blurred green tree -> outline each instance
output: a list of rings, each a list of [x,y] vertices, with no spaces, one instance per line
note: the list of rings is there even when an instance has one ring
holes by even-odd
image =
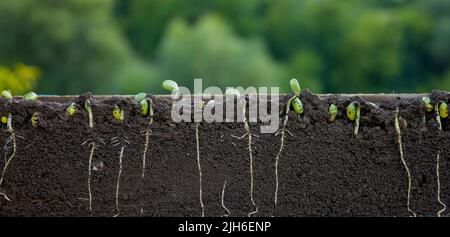
[[[45,73],[45,77],[38,82],[38,91],[42,93],[69,93],[76,94],[88,91],[98,93],[127,92],[128,79],[133,79],[134,87],[151,88],[150,76],[154,74],[151,67],[145,66],[129,48],[127,43],[115,26],[111,13],[114,5],[114,0],[70,0],[62,1],[44,0],[40,1],[26,0],[18,0],[16,1],[0,1],[0,14],[4,20],[0,21],[0,47],[3,51],[0,55],[0,63],[6,64],[11,62],[22,61],[39,66]]]
[[[13,67],[11,68],[4,66],[0,66],[0,91],[5,90],[10,90],[13,95],[21,95],[27,93],[35,87],[37,79],[40,77],[41,73],[40,69],[36,66],[26,65],[22,63],[15,63]]]

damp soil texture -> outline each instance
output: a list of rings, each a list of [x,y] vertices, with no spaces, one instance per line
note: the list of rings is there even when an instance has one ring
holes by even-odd
[[[252,212],[252,216],[410,216],[435,216],[444,207],[439,201],[450,205],[450,121],[442,118],[442,131],[439,130],[435,112],[425,113],[421,95],[315,95],[304,89],[300,97],[304,105],[304,114],[300,115],[290,112],[278,165],[278,189],[276,206],[274,201],[276,185],[275,161],[280,148],[281,133],[260,133],[261,121],[250,121],[249,126],[252,136],[252,170],[251,172],[248,136],[243,122],[213,123],[174,122],[171,117],[172,100],[166,96],[149,96],[154,110],[153,122],[141,115],[139,103],[126,96],[97,97],[87,94],[77,97],[42,97],[34,102],[24,101],[19,97],[9,101],[0,98],[0,114],[5,122],[10,114],[12,131],[3,123],[0,136],[1,150],[0,167],[4,175],[0,190],[0,216],[158,216],[170,217],[205,216],[247,216]],[[359,134],[353,134],[355,123],[346,119],[345,108],[351,101],[359,101],[361,110]],[[402,140],[403,157],[410,173],[411,184],[409,193],[409,179],[400,155],[398,139],[394,121],[397,107]],[[450,94],[434,90],[429,96],[433,104],[439,101],[449,102]],[[289,94],[275,98],[280,104],[277,114],[282,122]],[[328,105],[335,103],[339,110],[335,122],[328,122]],[[84,104],[86,100],[91,101],[94,125],[90,128]],[[112,111],[116,105],[124,110],[124,122],[113,119]],[[79,110],[72,116],[65,115],[65,109],[74,102]],[[438,152],[440,156],[438,179],[436,169]],[[445,209],[440,215],[448,216],[450,212]],[[198,157],[197,152],[196,127],[198,128]],[[31,122],[33,115],[36,121],[35,127]],[[247,98],[247,105],[255,102]],[[200,182],[199,163],[202,171]]]

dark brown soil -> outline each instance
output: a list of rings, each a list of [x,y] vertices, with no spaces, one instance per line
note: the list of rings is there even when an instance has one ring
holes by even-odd
[[[37,102],[24,102],[19,97],[10,102],[0,98],[0,116],[13,115],[13,127],[17,136],[17,153],[7,170],[0,192],[6,193],[12,201],[7,201],[0,196],[0,216],[112,216],[116,214],[115,197],[120,148],[125,145],[119,196],[120,216],[201,216],[201,209],[199,199],[199,177],[196,158],[195,123],[174,123],[170,117],[171,100],[167,97],[151,96],[155,107],[154,123],[148,126],[149,118],[141,117],[138,104],[131,97],[94,97],[87,94],[76,98],[47,98]],[[442,207],[437,200],[436,155],[441,151],[440,176],[442,201],[450,206],[450,153],[448,147],[450,143],[450,121],[443,118],[443,133],[439,131],[433,113],[425,114],[420,96],[379,96],[377,109],[366,103],[365,97],[332,95],[318,96],[303,90],[301,98],[305,106],[305,113],[301,117],[291,113],[286,127],[293,135],[286,134],[285,148],[279,161],[279,181],[278,206],[274,207],[275,174],[274,163],[280,144],[280,135],[260,134],[260,123],[251,123],[253,138],[254,199],[259,211],[255,216],[411,216],[407,209],[407,176],[400,159],[394,124],[395,107],[400,107],[404,155],[412,175],[411,209],[421,216],[435,216]],[[221,191],[226,181],[224,201],[232,216],[246,216],[254,209],[250,197],[249,154],[247,148],[247,137],[239,140],[230,135],[241,136],[246,132],[242,123],[211,123],[201,122],[200,127],[200,157],[203,175],[203,200],[206,216],[221,216],[227,213],[221,206]],[[345,106],[355,99],[361,103],[361,123],[358,137],[353,135],[353,123],[345,118]],[[92,164],[99,169],[92,171],[92,212],[89,211],[87,183],[90,150],[88,139],[97,143]],[[145,179],[141,183],[142,163],[146,128],[151,130],[146,161]],[[82,108],[86,98],[92,101],[95,128],[89,128],[87,114]],[[327,111],[329,103],[336,103],[340,111],[335,122],[327,122]],[[113,119],[111,112],[116,104],[125,110],[125,120],[122,124]],[[79,112],[71,118],[66,117],[64,111],[72,101],[78,104]],[[430,96],[433,102],[439,100],[450,101],[450,95],[435,90]],[[0,143],[3,147],[10,134],[3,123],[0,138]],[[35,111],[40,112],[37,129],[31,125],[30,119]],[[111,139],[115,137],[129,140],[115,147]],[[280,111],[290,97],[281,96]],[[0,158],[0,169],[6,162]],[[1,150],[1,156],[5,156],[5,150]],[[427,121],[423,125],[423,115]]]

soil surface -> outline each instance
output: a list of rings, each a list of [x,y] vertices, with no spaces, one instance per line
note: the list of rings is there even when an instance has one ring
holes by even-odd
[[[139,104],[130,97],[96,97],[86,94],[78,97],[46,97],[34,102],[27,102],[18,97],[8,101],[0,98],[0,116],[11,114],[16,146],[14,154],[11,136],[6,124],[2,124],[0,139],[1,149],[0,171],[13,153],[13,158],[4,173],[4,180],[0,187],[0,191],[9,197],[10,202],[0,195],[0,216],[128,216],[202,216],[199,192],[200,187],[196,145],[196,123],[190,122],[175,123],[171,118],[172,100],[166,96],[147,96],[152,100],[155,112],[151,125],[150,118],[141,115]],[[412,216],[407,209],[408,180],[405,168],[401,161],[394,121],[396,107],[399,111],[404,158],[411,174],[410,209],[419,216],[435,216],[442,207],[437,198],[436,157],[440,154],[440,168],[441,202],[450,205],[450,130],[450,119],[442,119],[442,132],[438,128],[434,112],[426,114],[420,96],[379,96],[378,100],[370,97],[341,95],[315,95],[304,89],[300,97],[304,105],[304,115],[298,115],[290,111],[286,128],[284,147],[279,158],[278,171],[279,176],[278,203],[274,206],[275,179],[275,159],[280,148],[281,134],[260,133],[261,121],[251,122],[253,171],[253,198],[258,211],[252,216]],[[250,159],[248,145],[248,135],[238,139],[247,132],[243,123],[199,122],[198,126],[200,163],[202,172],[202,198],[205,216],[246,216],[256,209],[251,200]],[[346,119],[345,108],[351,101],[359,101],[361,108],[359,135],[353,135],[355,123]],[[450,102],[450,94],[434,90],[430,95],[433,104],[438,101]],[[92,103],[94,127],[90,129],[84,104],[87,99]],[[125,111],[125,119],[122,123],[113,119],[112,110],[116,104]],[[90,183],[93,210],[89,209],[88,172],[92,145],[94,145]],[[335,121],[328,122],[328,107],[330,103],[337,104],[339,111]],[[279,97],[279,118],[284,119],[284,106],[291,95],[284,95]],[[65,108],[73,102],[77,104],[78,112],[71,117],[65,116]],[[117,200],[116,195],[120,167],[119,158],[122,147],[124,151]],[[149,133],[143,178],[143,162],[147,129]],[[37,112],[37,126],[32,126],[31,117]],[[448,217],[450,210],[445,210],[442,215]]]

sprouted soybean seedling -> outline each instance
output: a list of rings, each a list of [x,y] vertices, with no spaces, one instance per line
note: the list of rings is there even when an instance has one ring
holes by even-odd
[[[446,102],[442,101],[438,101],[435,105],[436,120],[438,124],[439,131],[442,132],[442,129],[441,118],[444,119],[448,117],[448,106]],[[438,150],[438,153],[436,159],[436,168],[437,188],[437,198],[438,202],[442,205],[443,208],[438,211],[437,214],[438,217],[441,217],[442,213],[446,210],[446,205],[442,201],[440,197],[441,188],[440,185],[440,174],[439,170],[440,162],[440,150]]]
[[[88,140],[84,141],[82,145],[88,144],[88,147],[91,147],[90,153],[88,161],[88,172],[87,185],[88,193],[89,199],[88,197],[89,205],[89,210],[92,215],[92,194],[91,187],[92,167],[92,162],[95,150],[97,149],[99,145],[98,146],[97,140],[101,143],[105,144],[103,140],[100,138],[95,138],[91,136]],[[93,117],[91,104],[90,100],[86,100],[84,106],[85,109],[88,114],[89,124],[89,128],[92,129],[94,125],[93,121]]]
[[[407,176],[408,187],[407,188],[407,202],[406,206],[408,211],[413,214],[414,217],[416,217],[416,213],[410,208],[411,190],[412,181],[411,174],[403,154],[402,138],[401,134],[401,130],[399,120],[399,111],[398,107],[396,108],[394,122],[395,128],[397,135],[397,140],[401,161],[405,169]]]
[[[359,102],[353,101],[355,102],[352,102],[347,106],[346,113],[349,120],[354,121],[355,121],[354,134],[356,136],[358,135],[360,123],[360,106]]]
[[[141,131],[141,133],[145,133],[145,141],[143,154],[142,159],[141,185],[141,208],[140,212],[142,215],[144,211],[143,208],[143,188],[145,177],[146,161],[146,157],[148,149],[149,141],[149,136],[151,131],[149,127],[153,122],[153,111],[152,102],[151,100],[146,98],[147,94],[145,93],[138,93],[134,98],[139,104],[140,105],[140,109],[142,116],[150,118],[148,124],[148,128],[143,131]]]
[[[233,88],[230,88],[226,90],[225,95],[227,96],[231,96],[238,99],[237,104],[238,104],[238,108],[240,107],[242,111],[243,118],[243,122],[246,133],[240,137],[232,136],[239,140],[247,136],[248,140],[247,147],[247,149],[249,153],[249,158],[250,180],[250,198],[251,202],[255,209],[252,211],[248,213],[248,217],[250,217],[255,214],[259,211],[257,206],[254,200],[253,194],[254,190],[254,179],[253,168],[252,135],[251,130],[248,121],[246,117],[246,109],[247,103],[245,97],[241,98],[240,93],[239,91]]]
[[[275,159],[275,166],[274,164],[275,172],[275,180],[274,203],[274,211],[275,213],[278,200],[279,179],[278,170],[279,160],[284,149],[285,137],[285,133],[288,132],[292,136],[293,136],[286,128],[289,116],[290,107],[292,105],[296,114],[303,114],[303,104],[299,98],[301,91],[301,87],[296,79],[290,79],[290,85],[291,91],[295,94],[291,97],[290,97],[286,105],[285,116],[283,121],[282,128],[275,134],[281,133],[280,146],[277,155]]]
[[[12,115],[10,112],[8,115],[6,125],[7,123],[7,129],[10,134],[10,136],[7,140],[5,146],[5,162],[0,179],[0,188],[3,183],[7,169],[11,162],[14,158],[16,154],[17,147],[16,142],[16,137],[18,137],[13,129],[12,124]],[[0,191],[0,195],[2,195],[7,201],[11,201],[11,200],[5,193],[1,192]],[[11,148],[12,150],[11,154],[7,159],[8,152]],[[3,123],[3,118],[2,121]]]
[[[124,120],[124,110],[122,109],[117,105],[115,105],[114,110],[113,108],[112,114],[115,120],[120,121],[118,122],[123,122]]]

